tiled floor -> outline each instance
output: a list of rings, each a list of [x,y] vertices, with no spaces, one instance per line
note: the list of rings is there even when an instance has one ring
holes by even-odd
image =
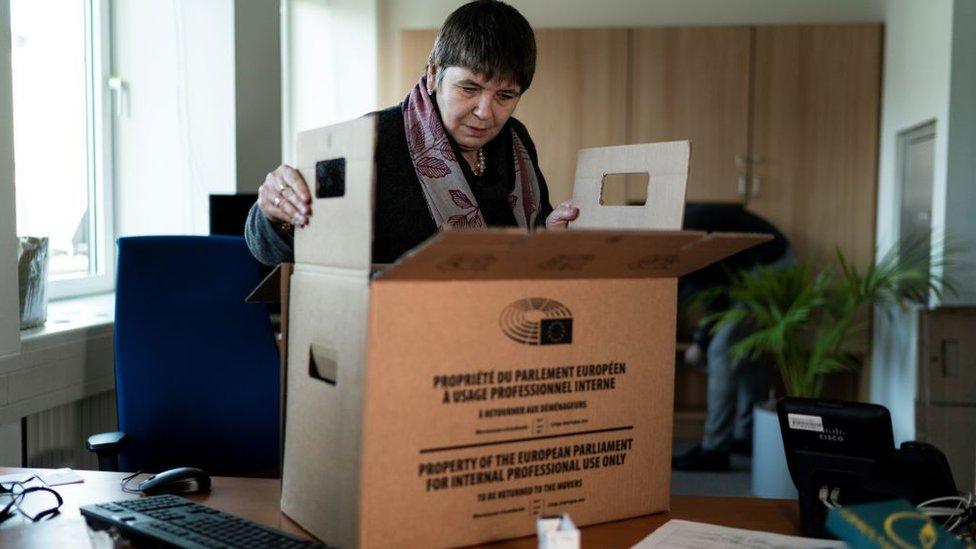
[[[686,495],[711,496],[751,497],[751,458],[732,454],[731,459],[732,470],[728,472],[694,472],[672,471],[672,494]],[[679,454],[693,447],[699,441],[684,441],[674,440],[674,454]]]

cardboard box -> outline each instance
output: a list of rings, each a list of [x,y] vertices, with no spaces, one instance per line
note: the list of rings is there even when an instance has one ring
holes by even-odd
[[[290,282],[282,511],[319,538],[342,547],[455,546],[534,534],[537,515],[568,513],[581,525],[665,511],[669,504],[677,277],[769,238],[761,235],[724,235],[682,231],[616,230],[442,232],[380,273],[371,268],[373,177],[373,120],[362,119],[298,135],[297,166],[314,191],[312,224],[296,234],[296,260]],[[600,184],[603,172],[648,171],[652,185],[663,182],[670,224],[679,227],[687,172],[688,144],[675,144],[583,151],[576,186]]]
[[[974,452],[976,444],[971,436],[959,436],[976,432],[976,342],[971,335],[976,332],[976,307],[939,307],[934,309],[918,311],[918,332],[917,347],[918,381],[915,411],[916,439],[934,444],[945,454],[958,486],[965,489],[976,484]]]

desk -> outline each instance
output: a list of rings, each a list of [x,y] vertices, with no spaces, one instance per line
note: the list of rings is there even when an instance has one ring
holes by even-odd
[[[671,518],[675,518],[794,535],[799,535],[799,520],[796,502],[791,500],[771,500],[739,498],[672,496],[672,512],[589,526],[582,529],[582,546],[607,548],[631,546]],[[212,491],[207,494],[190,494],[187,498],[283,531],[309,537],[298,525],[279,511],[280,488],[279,480],[223,477],[214,477]],[[78,506],[114,500],[136,498],[141,496],[121,492],[120,481],[124,474],[107,472],[77,471],[85,479],[84,483],[58,486],[54,488],[65,499],[58,520],[80,516]],[[492,544],[493,548],[510,548],[535,549],[537,545],[536,537],[526,537]],[[38,469],[0,468],[0,475],[39,471]],[[0,527],[0,546],[5,545],[3,530],[22,520],[15,518],[9,520]]]

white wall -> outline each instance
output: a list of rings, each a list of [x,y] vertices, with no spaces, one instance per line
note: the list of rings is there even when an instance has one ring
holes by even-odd
[[[933,299],[930,305],[976,305],[976,215],[976,125],[976,36],[972,31],[976,21],[976,4],[970,0],[889,0],[886,9],[886,36],[880,152],[877,226],[879,254],[895,243],[899,233],[899,215],[897,137],[900,132],[933,119],[936,123],[932,217],[933,255],[939,257],[944,239],[968,244],[968,249],[956,256],[944,274],[955,279],[959,294],[946,294],[941,303]],[[878,311],[875,316],[871,385],[871,400],[888,406],[891,411],[897,441],[915,437],[915,401],[917,389],[917,311],[890,311]]]
[[[939,227],[943,222],[939,213],[940,197],[944,198],[945,192],[947,127],[950,73],[952,10],[952,0],[936,0],[922,3],[915,0],[889,0],[887,9],[882,94],[877,225],[877,245],[880,250],[886,250],[897,242],[900,206],[899,199],[897,159],[897,137],[900,132],[930,120],[936,120],[935,167],[933,196],[934,224]]]
[[[950,81],[944,231],[948,238],[958,240],[961,249],[954,262],[947,266],[945,274],[957,283],[958,293],[944,296],[943,305],[976,305],[976,29],[976,0],[955,0],[953,13],[951,66],[952,70]]]
[[[285,21],[285,83],[284,142],[285,158],[291,160],[291,147],[295,132],[313,128],[360,116],[377,108],[377,0],[284,0],[286,8]]]
[[[114,72],[127,83],[129,110],[117,118],[115,177],[117,234],[122,235],[147,234],[205,234],[208,230],[207,195],[211,193],[234,193],[236,189],[235,150],[234,31],[234,0],[128,0],[113,3],[113,36]]]
[[[20,348],[18,280],[17,265],[15,190],[14,185],[14,165],[11,68],[10,12],[8,0],[0,0],[0,356],[18,352]],[[0,380],[0,393],[4,390]]]
[[[971,29],[976,23],[976,3],[971,0],[938,0],[922,3],[911,0],[888,0],[880,155],[877,229],[879,250],[884,250],[898,238],[899,216],[897,137],[900,132],[932,119],[936,120],[935,159],[932,214],[933,254],[938,258],[945,242],[960,244],[962,249],[948,258],[951,262],[944,275],[956,282],[957,294],[947,293],[940,302],[933,298],[931,305],[976,305],[976,216],[972,213],[976,204],[976,60],[976,34]]]
[[[236,102],[236,164],[237,192],[256,192],[267,173],[281,163],[282,112],[281,103],[281,65],[280,4],[278,0],[235,0],[234,5],[234,32],[235,62],[234,71]]]
[[[533,27],[545,28],[562,27],[625,27],[691,25],[725,25],[857,21],[881,21],[884,16],[884,0],[602,0],[506,0],[522,13]],[[397,32],[401,29],[422,29],[437,28],[452,11],[462,4],[465,0],[380,0],[380,19],[379,67],[381,96],[386,104],[400,101],[402,90],[394,89],[393,73],[397,57]]]

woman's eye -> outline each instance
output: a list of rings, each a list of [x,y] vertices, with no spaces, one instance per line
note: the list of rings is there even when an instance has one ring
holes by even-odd
[[[470,95],[472,95],[478,92],[478,88],[472,87],[463,87],[462,90],[466,93]]]

